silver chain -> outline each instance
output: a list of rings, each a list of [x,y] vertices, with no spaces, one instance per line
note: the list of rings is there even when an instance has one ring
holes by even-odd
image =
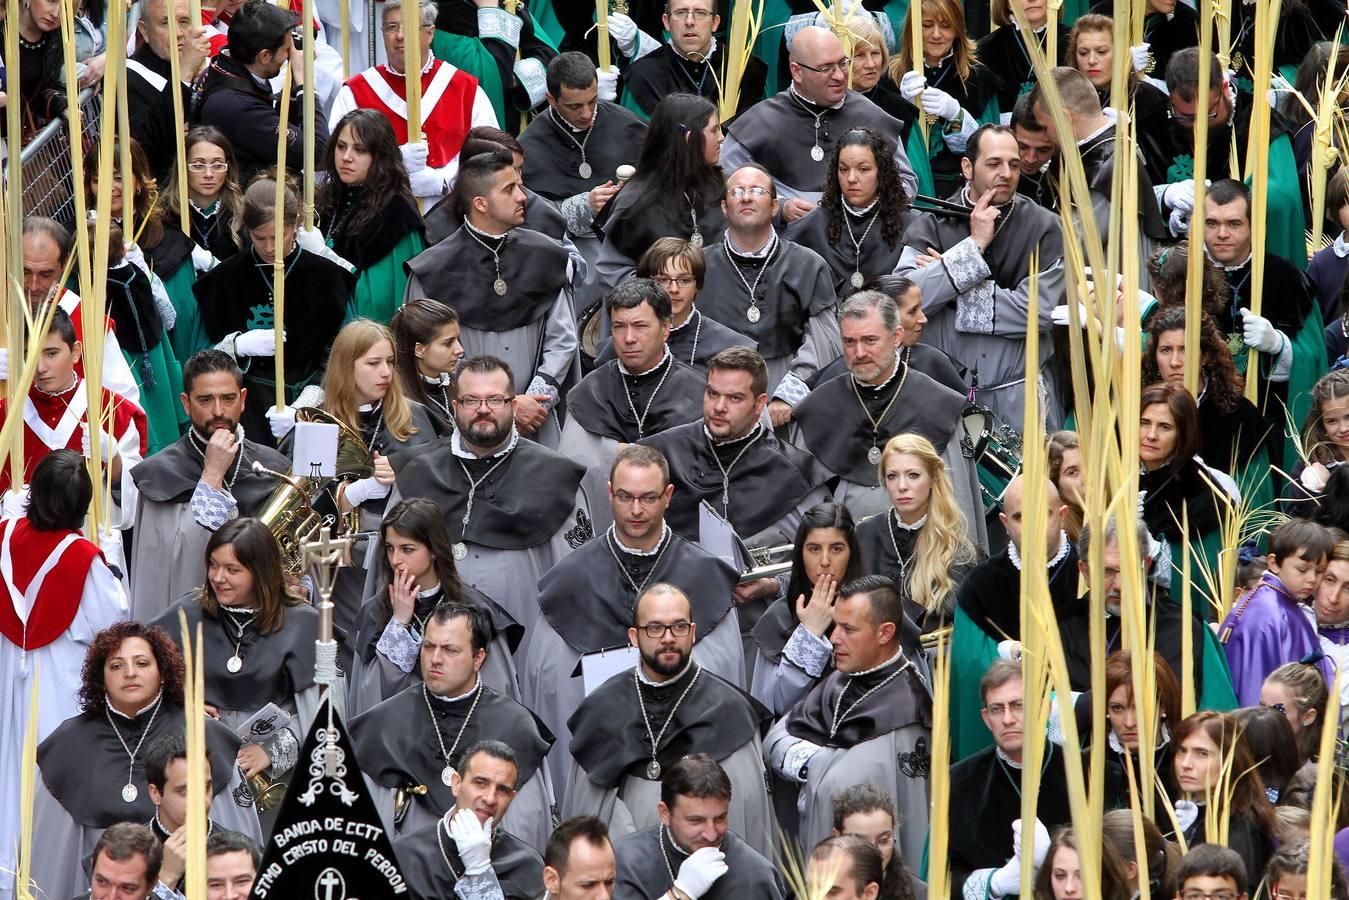
[[[855,249],[855,256],[854,275],[860,274],[860,262],[861,248],[879,217],[881,211],[878,203],[877,209],[864,230],[861,239],[855,238],[848,212],[845,208],[842,217],[850,240],[853,244]]]
[[[903,663],[891,674],[878,684],[866,691],[840,715],[840,707],[847,688],[851,683],[851,678],[857,676],[850,676],[849,685],[845,685],[844,689],[840,694],[835,704],[828,737],[832,741],[846,716],[869,696],[896,678],[912,665],[906,658]]]
[[[423,682],[423,689],[424,701],[433,725],[441,752],[447,766],[453,766],[453,756],[469,724],[483,692],[483,683],[479,677],[474,698],[465,719],[447,752],[435,713],[430,700],[429,690]]]
[[[616,526],[611,525],[606,535],[606,543],[620,571],[633,590],[636,595],[640,597],[647,584],[654,575],[666,551],[673,542],[672,533],[668,531],[668,526],[663,526],[662,545],[652,568],[640,586],[630,576],[618,555],[616,535]]]
[[[163,696],[161,692],[145,728],[136,744],[134,749],[130,748],[120,733],[111,715],[111,705],[105,705],[105,714],[114,734],[129,757],[129,761],[127,785],[132,787],[136,758],[143,744],[150,732],[158,712],[163,702]]]
[[[658,381],[642,413],[638,414],[632,395],[626,384],[624,386],[624,393],[637,424],[637,439],[640,440],[643,436],[645,421],[650,412],[659,391],[675,365],[675,360],[666,347],[666,358],[662,361],[669,363]],[[624,373],[620,371],[621,378]]]
[[[696,683],[701,672],[701,666],[696,665],[693,674],[688,685],[676,701],[669,715],[658,733],[653,734],[650,722],[645,707],[641,689],[641,683],[639,675],[640,667],[634,668],[634,683],[644,726],[651,742],[651,761],[656,762],[658,745],[672,722],[680,706]]]
[[[891,540],[900,568],[903,583],[902,588],[911,592],[908,584],[909,580],[909,567],[912,563],[912,558],[906,561],[898,546],[897,537],[894,521],[898,514],[893,508],[887,515],[887,523]],[[915,557],[916,555],[916,544],[915,546]]]
[[[244,455],[243,441],[240,439],[237,451],[233,475],[223,484],[226,490],[231,492],[239,474]],[[191,425],[188,432],[189,441],[193,447],[201,455],[204,466],[207,447],[199,445],[200,439]]]
[[[688,365],[692,366],[695,364],[696,354],[701,329],[702,315],[698,310],[694,309],[692,314],[697,317],[691,352]],[[1345,314],[1349,317],[1349,312]]]
[[[257,611],[252,611],[242,623],[237,619],[234,618],[234,612],[227,607],[221,605],[221,609],[226,615],[226,620],[232,623],[238,631],[234,654],[234,658],[241,659],[241,653],[242,641],[247,628],[256,617]]]
[[[590,127],[585,130],[585,137],[578,142],[570,132],[570,126],[558,121],[558,117],[554,109],[549,109],[550,118],[561,133],[576,145],[581,157],[580,167],[587,167],[586,152],[586,146],[598,120],[599,105],[597,104]]]
[[[510,457],[512,451],[508,450],[501,459],[489,468],[480,479],[475,481],[472,477],[462,459],[456,458],[470,484],[470,488],[466,501],[465,513],[461,521],[461,541],[466,540],[466,535],[471,516],[476,491],[490,476],[500,466]]]
[[[479,229],[475,228],[466,218],[464,224],[470,236],[481,246],[493,256],[496,280],[501,282],[500,253],[504,246],[508,235],[500,236],[501,243],[501,247],[495,249],[478,236]]]
[[[911,367],[906,364],[894,393],[878,417],[872,417],[862,396],[856,378],[851,379],[853,391],[865,416],[872,427],[873,435],[872,445],[876,447],[879,435],[879,430],[901,392],[907,379]]]
[[[716,446],[711,437],[706,438],[712,451],[712,456],[722,474],[722,493],[723,517],[729,518],[729,488],[730,474],[743,456],[757,441],[764,432],[761,424],[756,424],[757,431],[752,438],[748,439],[745,445],[733,459],[729,466],[723,467],[716,452]]]
[[[794,89],[789,89],[788,93],[797,104],[804,111],[814,119],[814,138],[813,140],[814,148],[823,152],[823,148],[820,147],[819,134],[821,127],[822,118],[827,114],[828,110],[819,114],[813,113],[806,104],[797,94]]]
[[[384,413],[381,402],[378,416],[370,439],[367,445],[367,452],[373,454],[375,445],[384,423]]]
[[[671,881],[672,887],[676,877],[675,872],[665,847],[667,832],[664,825],[658,826],[658,841],[666,868]]]
[[[732,270],[745,288],[749,295],[749,305],[751,309],[757,309],[758,303],[757,288],[777,248],[778,239],[776,232],[772,232],[770,238],[770,246],[764,257],[764,262],[757,272],[752,285],[744,276],[736,262],[730,247],[730,236],[723,242],[723,248]]]
[[[456,882],[461,878],[460,872],[456,871],[450,860],[443,841],[443,833],[446,828],[446,824],[442,818],[437,827],[437,842],[443,861]]]

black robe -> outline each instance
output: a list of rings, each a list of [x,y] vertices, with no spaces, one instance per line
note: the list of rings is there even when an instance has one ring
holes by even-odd
[[[191,264],[191,254],[195,246],[193,240],[183,233],[177,225],[177,220],[164,222],[163,236],[154,247],[142,245],[146,262],[151,271],[165,282],[170,279],[182,264]]]
[[[860,290],[851,283],[854,272],[859,272],[867,282],[876,276],[894,274],[905,247],[904,230],[915,215],[906,210],[900,213],[900,231],[893,245],[886,242],[883,231],[884,222],[879,203],[866,213],[860,216],[851,211],[847,204],[840,201],[843,207],[841,214],[846,221],[841,224],[839,240],[829,241],[829,212],[820,205],[789,226],[786,233],[788,239],[813,251],[823,258],[832,272],[834,288],[840,299]],[[860,251],[851,239],[856,238],[860,245]]]
[[[1206,465],[1234,476],[1240,475],[1256,453],[1263,447],[1278,445],[1275,437],[1281,433],[1262,417],[1254,404],[1243,396],[1239,396],[1235,408],[1228,412],[1222,412],[1211,396],[1201,392],[1198,405],[1201,440],[1200,454]]]
[[[780,239],[767,258],[743,256],[731,247],[729,240],[705,248],[706,277],[696,302],[706,316],[757,341],[759,352],[765,359],[796,355],[804,339],[808,322],[813,316],[836,306],[834,280],[826,262],[815,252],[789,240]],[[756,275],[759,281],[755,290],[760,317],[756,323],[748,319],[749,287],[755,286]]]
[[[617,166],[637,163],[646,132],[646,124],[631,111],[616,103],[599,99],[592,126],[585,133],[573,131],[560,115],[550,112],[539,114],[520,136],[519,141],[525,152],[523,176],[529,187],[551,201],[559,202],[611,181],[617,182]],[[578,171],[583,158],[577,143],[585,143],[584,161],[592,168],[590,178],[582,177]]]
[[[101,706],[63,721],[37,748],[37,763],[46,788],[75,822],[84,827],[105,828],[122,821],[146,822],[156,811],[150,799],[144,761],[145,752],[158,738],[171,734],[184,735],[186,719],[183,707],[164,701],[156,712],[148,709],[131,720]],[[212,790],[218,797],[228,790],[241,740],[228,726],[208,717],[204,734],[211,753]],[[148,728],[132,773],[132,782],[139,791],[133,804],[124,802],[121,795],[130,759],[118,735],[133,749]],[[109,724],[109,716],[116,724],[117,734]]]
[[[559,242],[547,236],[523,227],[514,228],[501,239],[493,240],[472,234],[466,224],[404,264],[407,271],[415,277],[430,297],[450,298],[463,326],[480,331],[502,332],[534,323],[548,315],[566,283],[567,251]],[[480,241],[499,247],[500,277],[508,284],[508,294],[499,297],[492,288],[497,272],[492,254]]]
[[[236,222],[234,226],[240,230],[238,234],[231,234],[224,220],[226,214],[218,201],[213,207],[210,215],[205,214],[189,202],[189,217],[193,243],[210,251],[219,260],[225,260],[250,246],[247,234],[242,232],[242,222]]]
[[[637,668],[614,675],[588,695],[566,723],[573,736],[570,751],[591,782],[604,790],[619,786],[627,776],[647,778],[646,769],[653,755],[651,739],[635,694],[640,689],[649,723],[665,723],[674,714],[653,753],[664,772],[689,753],[702,752],[718,760],[725,760],[760,733],[772,717],[768,710],[747,694],[693,662],[681,676],[656,687],[636,679]],[[697,680],[689,689],[696,672]]]
[[[1266,865],[1275,848],[1273,835],[1253,819],[1243,814],[1230,814],[1228,825],[1228,839],[1225,845],[1239,854],[1247,867],[1247,896],[1254,896],[1262,883]],[[1186,846],[1193,847],[1206,842],[1206,808],[1201,803],[1196,820],[1185,833]]]
[[[739,575],[730,565],[677,534],[670,534],[668,548],[655,556],[643,556],[624,552],[609,532],[581,547],[551,568],[539,582],[538,607],[550,626],[576,651],[583,654],[627,645],[636,596],[628,579],[639,585],[666,582],[680,588],[689,598],[698,639],[707,637],[731,610],[731,594]],[[626,578],[614,556],[621,560]]]
[[[1159,127],[1148,129],[1146,133],[1140,130],[1139,149],[1143,154],[1148,176],[1155,186],[1192,178],[1194,169],[1194,130],[1170,119],[1158,122]],[[1207,175],[1210,181],[1228,177],[1241,178],[1241,174],[1230,172],[1231,152],[1234,131],[1238,165],[1244,168],[1251,120],[1252,105],[1249,94],[1240,93],[1228,121],[1222,125],[1209,125]],[[1270,142],[1285,134],[1292,135],[1292,127],[1275,109],[1270,116]]]
[[[1011,560],[1005,547],[1000,553],[977,565],[967,573],[958,590],[957,602],[972,622],[994,641],[1020,640],[1020,572]],[[1079,574],[1077,550],[1070,545],[1068,552],[1048,573],[1050,600],[1056,615],[1061,621],[1079,608],[1077,594]]]
[[[867,385],[857,385],[851,374],[846,372],[818,386],[795,408],[793,417],[807,446],[817,459],[834,474],[857,484],[872,486],[879,485],[877,466],[868,461],[868,452],[873,447],[883,448],[889,438],[902,433],[916,433],[930,440],[940,455],[961,426],[960,417],[966,400],[963,395],[933,380],[915,367],[911,367],[901,389],[898,380],[905,377],[903,369],[878,389]],[[876,433],[859,405],[855,384],[873,417],[880,416],[898,388],[903,395],[894,401]]]
[[[455,897],[454,886],[464,869],[456,846],[443,822],[439,820],[393,841],[393,848],[412,900],[444,900]],[[506,900],[536,900],[540,895],[543,873],[543,860],[533,848],[508,832],[497,828],[492,837],[491,864]],[[446,867],[446,856],[454,869],[454,874]]]
[[[131,473],[139,493],[149,500],[162,503],[185,504],[190,501],[202,474],[205,458],[193,443],[191,434],[184,436],[135,466]],[[239,451],[243,456],[230,492],[235,499],[240,517],[254,516],[264,506],[279,483],[272,476],[255,474],[251,468],[254,461],[273,471],[288,472],[291,465],[289,458],[269,447],[246,439],[239,444]]]
[[[1078,146],[1089,190],[1101,196],[1108,205],[1112,196],[1115,167],[1116,139],[1116,129],[1112,128]],[[1136,173],[1138,202],[1137,214],[1139,218],[1138,226],[1140,234],[1158,241],[1171,241],[1171,236],[1160,212],[1152,182],[1147,173],[1140,154]]]
[[[350,720],[351,739],[364,774],[381,786],[396,790],[425,786],[426,793],[409,795],[431,816],[441,816],[454,805],[454,796],[440,775],[446,766],[459,765],[459,755],[478,741],[490,739],[503,741],[515,752],[518,764],[517,789],[526,784],[543,764],[554,737],[529,709],[479,681],[481,694],[474,709],[475,695],[453,700],[432,696],[428,701],[437,721],[433,727],[425,686],[419,681]],[[447,759],[441,752],[441,741],[452,757]],[[464,728],[471,707],[473,715]]]
[[[683,325],[672,329],[667,345],[676,359],[700,373],[706,373],[710,359],[723,350],[733,347],[746,347],[757,350],[757,342],[735,330],[728,328],[695,308]],[[602,365],[616,358],[611,338],[606,337],[596,354],[596,365]]]
[[[692,238],[696,226],[705,246],[721,241],[726,228],[726,220],[720,206],[720,178],[716,193],[705,197],[667,192],[665,184],[653,185],[651,178],[644,173],[639,173],[607,204],[595,220],[596,229],[601,231],[605,242],[624,256],[636,262],[655,241],[663,237]],[[663,192],[660,196],[648,199],[646,195],[654,191]]]
[[[930,345],[919,343],[902,349],[900,356],[901,361],[944,386],[964,396],[968,393],[969,387],[965,382],[961,369],[946,353]],[[807,382],[812,389],[848,372],[846,356],[840,356],[818,372],[813,379]]]
[[[699,540],[699,502],[705,499],[744,539],[759,533],[787,516],[811,491],[824,485],[830,474],[812,455],[780,440],[771,431],[757,424],[751,434],[734,442],[712,446],[701,420],[644,439],[641,443],[662,451],[668,461],[674,492],[665,520],[676,532],[691,541]],[[749,440],[756,440],[729,472],[729,507],[722,502],[722,471],[713,453],[722,457],[720,466],[728,466]]]
[[[930,690],[909,657],[900,653],[902,658],[863,674],[853,675],[836,670],[817,682],[786,716],[785,725],[787,732],[794,737],[824,747],[847,749],[910,725],[932,726],[932,704]],[[910,633],[901,633],[901,647],[916,637]],[[830,727],[839,709],[845,710],[835,729]],[[906,618],[902,632],[914,627]]]
[[[363,603],[357,617],[354,655],[368,665],[376,658],[377,644],[388,622],[381,608],[388,591],[387,587]],[[490,624],[490,644],[499,635],[505,635],[508,646],[513,653],[524,635],[524,627],[516,622],[500,605],[470,585],[462,584],[460,602],[475,607],[484,614]],[[412,625],[420,632],[422,623],[426,622],[437,605],[446,599],[442,590],[428,596],[417,595],[414,606]],[[414,666],[411,676],[418,681],[422,680],[420,666]]]
[[[1187,537],[1197,540],[1220,526],[1220,500],[1216,494],[1222,490],[1203,469],[1202,465],[1192,459],[1178,465],[1168,464],[1158,469],[1139,473],[1139,490],[1147,492],[1143,506],[1143,518],[1151,534],[1164,536],[1175,547]],[[1189,535],[1182,535],[1180,526],[1185,510],[1188,515]]]
[[[1011,113],[1018,98],[1023,94],[1029,93],[1034,84],[1035,78],[1027,49],[1023,43],[1021,30],[1012,23],[993,31],[977,41],[977,56],[994,78],[994,90],[1001,113]],[[1057,47],[1061,56],[1068,44],[1069,29],[1061,25],[1054,24],[1058,30]],[[1040,31],[1036,36],[1043,48],[1045,44],[1044,32]],[[1057,59],[1050,59],[1050,66],[1059,64]]]
[[[387,257],[409,233],[423,233],[424,227],[421,215],[412,200],[398,193],[380,198],[372,196],[365,185],[353,188],[339,188],[341,196],[327,221],[322,224],[334,251],[353,265],[359,274]],[[373,218],[358,231],[353,229],[352,220],[362,207],[375,202],[382,203]]]
[[[839,138],[852,128],[871,127],[892,138],[900,133],[903,124],[856,91],[848,91],[840,108],[818,107],[786,90],[762,101],[740,116],[727,127],[728,135],[745,148],[751,159],[764,166],[779,183],[797,192],[819,192],[830,175],[827,162]],[[824,153],[820,161],[813,159],[811,151],[817,144],[816,116],[819,116],[818,145]]]
[[[296,247],[285,260],[285,359],[286,401],[293,401],[304,387],[321,382],[331,345],[341,327],[356,278],[339,265]],[[261,263],[251,246],[199,276],[193,287],[206,337],[214,344],[234,332],[274,328],[273,266]],[[248,438],[268,446],[275,446],[265,412],[276,405],[273,356],[239,358],[250,400],[241,419]]]
[[[624,74],[627,89],[632,99],[649,117],[661,100],[673,93],[689,93],[701,96],[720,106],[720,75],[725,71],[725,44],[718,41],[710,56],[710,60],[700,63],[681,57],[667,41],[658,49],[629,64]],[[736,114],[742,113],[764,98],[767,68],[761,59],[750,55],[742,75]]]
[[[195,635],[199,624],[202,628],[205,678],[205,701],[223,710],[236,710],[252,714],[271,701],[283,707],[314,684],[314,665],[319,615],[316,608],[306,603],[285,608],[283,628],[270,634],[261,634],[255,624],[245,628],[241,638],[235,624],[248,621],[246,615],[236,618],[224,610],[214,619],[206,616],[194,593],[179,599],[151,624],[163,627],[178,646],[182,643],[179,611],[185,612],[190,632]],[[237,653],[244,665],[238,673],[226,670],[226,662]]]
[[[651,900],[669,892],[680,865],[689,855],[674,844],[663,825],[636,832],[619,841],[615,849],[617,879],[613,895],[614,900]],[[720,847],[729,870],[702,895],[701,900],[780,900],[784,895],[778,875],[772,864],[732,832],[727,831]]]
[[[159,345],[165,334],[164,325],[156,304],[150,279],[137,265],[126,261],[105,271],[106,283],[107,315],[112,319],[123,353],[133,357],[142,357],[139,361],[133,363],[133,369],[139,373],[146,387],[154,385],[153,370],[148,353]]]
[[[957,811],[967,826],[950,829],[949,846],[953,896],[960,896],[966,879],[977,869],[1002,867],[1013,855],[1012,822],[1021,818],[1021,771],[1002,760],[995,747],[989,747],[952,765],[950,773],[950,810]],[[1050,743],[1046,748],[1037,803],[1037,818],[1048,830],[1071,822],[1063,749]]]
[[[504,550],[525,549],[547,543],[576,508],[576,494],[586,468],[535,442],[521,439],[508,458],[488,476],[486,472],[497,460],[464,460],[475,479],[485,478],[476,491],[468,534],[461,537],[469,483],[459,459],[453,455],[448,437],[414,455],[391,460],[397,472],[397,488],[400,496],[428,498],[440,507],[453,537],[491,548]]]
[[[862,570],[870,574],[883,575],[892,579],[899,588],[905,603],[906,614],[924,634],[950,624],[960,583],[973,565],[969,562],[953,562],[948,571],[953,589],[940,611],[932,612],[914,601],[910,584],[900,560],[900,554],[908,567],[915,566],[917,543],[921,530],[904,528],[890,524],[898,519],[893,509],[880,515],[870,516],[857,525],[855,538],[862,563]],[[912,655],[917,655],[919,648],[916,644],[903,648]]]
[[[130,133],[144,151],[151,170],[157,178],[165,179],[174,167],[176,151],[173,92],[169,88],[173,82],[170,61],[157,55],[147,41],[128,59],[125,71]],[[179,82],[178,87],[185,117],[192,113],[193,86]]]
[[[617,360],[604,364],[593,371],[568,393],[567,402],[568,413],[588,433],[627,444],[674,426],[701,419],[705,379],[671,355],[652,371],[637,375],[626,373]],[[640,426],[637,414],[645,414]]]

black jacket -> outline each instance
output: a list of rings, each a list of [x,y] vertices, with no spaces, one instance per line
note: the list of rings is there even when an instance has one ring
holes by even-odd
[[[126,72],[131,134],[144,150],[153,172],[160,177],[166,176],[176,161],[176,127],[172,93],[170,86],[172,78],[170,62],[157,56],[147,42],[128,59]],[[182,107],[185,121],[191,118],[193,93],[191,86],[180,83],[178,89],[182,98]]]

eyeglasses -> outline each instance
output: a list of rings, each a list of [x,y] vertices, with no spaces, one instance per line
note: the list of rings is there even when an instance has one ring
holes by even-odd
[[[229,165],[224,162],[215,162],[209,163],[198,161],[188,162],[187,167],[189,171],[196,173],[210,172],[214,174],[222,174],[229,171]]]
[[[639,627],[649,638],[659,639],[668,631],[677,637],[683,637],[689,635],[692,629],[692,623],[685,621],[681,621],[670,624],[650,623]]]
[[[998,703],[985,706],[986,713],[995,718],[999,718],[1009,709],[1014,713],[1019,714],[1023,712],[1024,708],[1024,702],[1019,699],[1008,704]]]
[[[401,23],[387,23],[382,26],[383,33],[390,35],[396,34],[402,31],[403,27]],[[418,30],[425,31],[430,31],[434,30],[434,24],[421,24]]]
[[[756,199],[761,198],[769,194],[769,190],[763,186],[739,187],[739,186],[729,190],[728,195],[734,199],[741,199],[747,196]]]
[[[1168,110],[1168,114],[1169,118],[1178,123],[1184,125],[1194,125],[1197,116],[1184,114],[1177,111],[1173,105]],[[1209,110],[1207,118],[1210,123],[1215,122],[1219,113],[1219,109],[1215,107]]]
[[[513,397],[494,396],[486,398],[468,396],[456,399],[456,403],[469,410],[475,410],[486,404],[489,409],[500,410],[512,402]]]
[[[661,276],[650,279],[657,285],[667,289],[673,286],[677,286],[686,289],[692,287],[696,284],[696,279],[691,276],[667,277]]]
[[[700,23],[707,21],[713,17],[713,12],[702,9],[679,9],[668,13],[669,18],[676,21],[686,21],[690,19]]]
[[[1222,890],[1211,892],[1206,892],[1195,890],[1186,890],[1181,893],[1182,900],[1237,900],[1238,892],[1230,890]]]
[[[614,498],[619,504],[626,505],[630,505],[635,501],[644,507],[651,507],[657,504],[661,499],[663,495],[654,493],[641,495],[634,495],[628,492],[621,490],[614,491]]]
[[[1273,897],[1277,900],[1308,900],[1308,894],[1305,892],[1295,894],[1282,891],[1276,884],[1272,890]]]
[[[829,63],[819,66],[812,66],[798,62],[794,63],[801,68],[819,74],[828,76],[836,72],[842,74],[847,72],[850,67],[852,62],[851,58],[845,58],[833,63]]]

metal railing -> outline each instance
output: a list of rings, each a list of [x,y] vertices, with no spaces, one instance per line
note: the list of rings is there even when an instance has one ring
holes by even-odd
[[[68,117],[63,115],[47,123],[22,149],[20,156],[23,180],[23,213],[25,217],[34,215],[51,217],[67,225],[73,225],[72,167]],[[85,88],[79,95],[84,148],[87,160],[90,148],[94,146],[101,121],[102,97],[94,88]]]

